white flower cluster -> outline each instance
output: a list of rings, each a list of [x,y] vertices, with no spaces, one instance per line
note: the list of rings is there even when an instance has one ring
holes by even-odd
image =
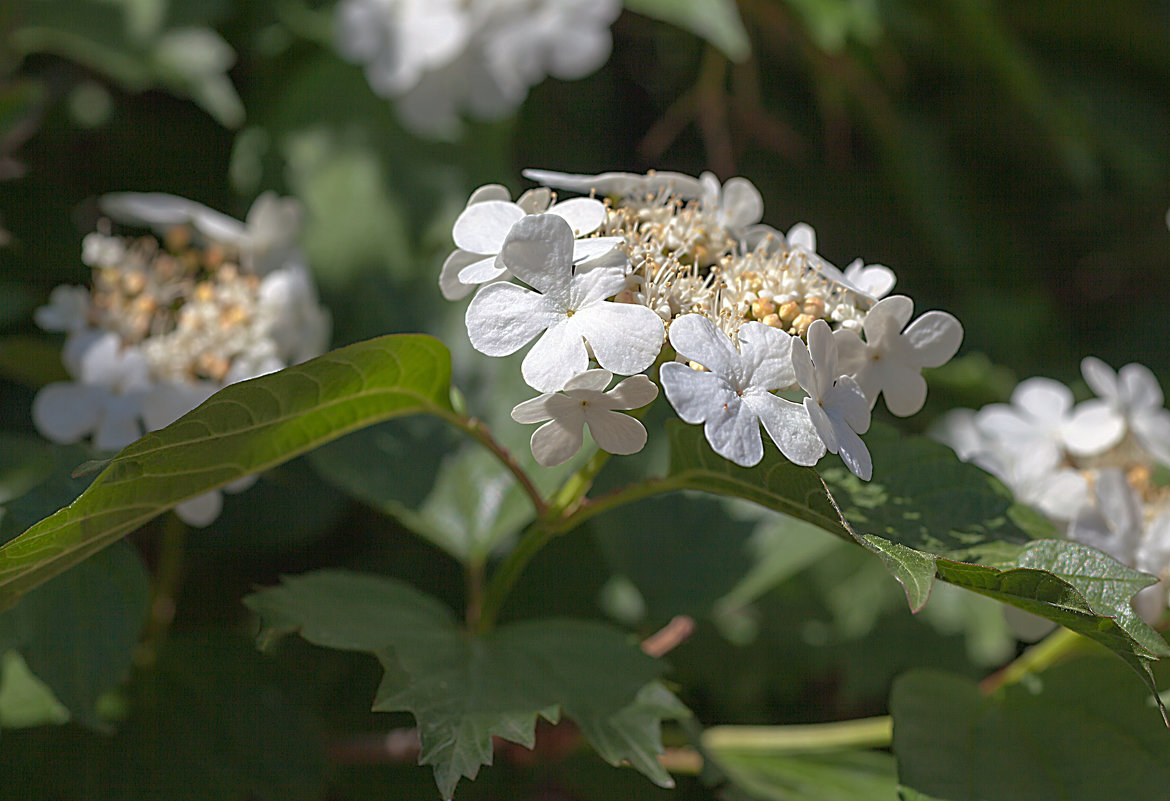
[[[953,315],[933,310],[910,322],[914,304],[905,296],[884,297],[894,284],[891,270],[856,262],[843,273],[816,254],[813,229],[799,224],[785,235],[759,224],[764,208],[759,192],[743,177],[721,184],[709,173],[697,178],[674,173],[579,175],[526,170],[525,176],[542,184],[513,202],[506,188],[493,185],[478,189],[454,224],[455,250],[444,263],[439,286],[447,299],[460,299],[479,287],[466,312],[466,324],[472,346],[491,357],[511,354],[537,340],[522,362],[523,378],[543,395],[518,405],[512,415],[519,422],[549,421],[532,437],[533,454],[541,465],[561,464],[580,449],[586,424],[600,448],[619,455],[640,450],[647,438],[642,423],[616,411],[636,409],[655,399],[658,388],[642,374],[664,357],[658,376],[665,395],[683,421],[703,425],[706,438],[715,452],[741,467],[758,464],[764,453],[760,425],[789,461],[811,467],[827,452],[839,454],[852,473],[869,480],[872,460],[862,438],[879,394],[894,415],[913,415],[925,402],[926,386],[920,370],[948,362],[961,344],[962,328]],[[589,195],[556,203],[555,188]],[[613,374],[636,376],[604,392]]]
[[[62,360],[72,380],[48,384],[35,397],[31,414],[38,430],[51,440],[68,444],[91,436],[94,447],[106,451],[118,450],[148,432],[169,424],[227,384],[261,375],[320,354],[328,345],[331,320],[318,301],[314,284],[297,244],[301,213],[297,202],[266,193],[257,199],[243,223],[183,198],[169,195],[124,193],[104,196],[99,203],[104,213],[120,223],[153,228],[162,236],[127,238],[94,231],[84,238],[82,261],[93,269],[90,287],[62,285],[52,291],[49,304],[35,311],[35,320],[42,329],[67,333]],[[217,491],[180,504],[176,512],[192,525],[207,525],[218,516],[222,499]],[[227,489],[237,492],[254,482],[249,476]]]
[[[978,411],[956,410],[941,418],[935,433],[961,456],[997,476],[1015,492],[1017,497],[1045,514],[1072,539],[1096,547],[1128,565],[1156,576],[1161,581],[1139,594],[1135,603],[1142,616],[1153,621],[1165,610],[1170,579],[1170,488],[1155,480],[1155,469],[1170,467],[1170,411],[1164,408],[1163,391],[1150,369],[1132,362],[1115,372],[1101,360],[1089,356],[1081,364],[1084,380],[1097,397],[1075,405],[1071,390],[1060,382],[1040,377],[1024,380],[1013,391],[1010,404],[993,404]]]
[[[395,99],[399,114],[408,126],[423,134],[450,138],[459,132],[462,111],[484,120],[507,116],[523,102],[529,89],[549,75],[562,79],[576,79],[590,74],[605,62],[611,50],[610,26],[621,12],[621,0],[344,0],[336,7],[335,36],[338,51],[349,61],[365,65],[367,80],[377,95]]]

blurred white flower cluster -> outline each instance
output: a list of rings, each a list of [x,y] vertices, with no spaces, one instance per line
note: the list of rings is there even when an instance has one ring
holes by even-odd
[[[616,410],[636,409],[657,397],[657,388],[642,375],[604,393],[612,374],[637,375],[662,362],[658,378],[669,402],[684,422],[700,424],[714,452],[743,467],[757,464],[765,453],[760,427],[791,462],[811,467],[827,452],[839,454],[852,473],[869,480],[873,463],[862,438],[879,394],[891,412],[902,417],[920,410],[927,392],[920,370],[948,362],[961,344],[962,328],[953,315],[933,310],[912,321],[914,303],[905,296],[884,297],[894,285],[894,273],[879,265],[853,264],[843,273],[816,254],[813,229],[799,224],[786,235],[762,225],[763,200],[751,182],[737,177],[722,185],[709,173],[697,178],[674,173],[573,175],[531,170],[525,176],[542,184],[514,201],[504,187],[492,185],[477,190],[453,226],[456,249],[444,263],[439,286],[447,299],[457,300],[479,288],[465,313],[471,345],[488,356],[508,356],[536,340],[521,364],[524,380],[543,395],[519,405],[512,415],[519,422],[547,421],[532,438],[533,455],[544,466],[564,462],[580,449],[585,424],[600,447],[613,454],[639,451],[647,438],[643,425]],[[553,188],[589,195],[557,203]]]
[[[1015,492],[1018,498],[1044,513],[1070,538],[1104,551],[1123,563],[1156,576],[1160,583],[1140,592],[1135,602],[1142,616],[1153,621],[1165,610],[1170,582],[1170,487],[1155,478],[1156,469],[1170,467],[1170,411],[1164,408],[1163,391],[1150,369],[1132,362],[1116,372],[1100,360],[1089,356],[1081,363],[1083,378],[1097,397],[1075,405],[1072,391],[1060,382],[1041,377],[1026,379],[1015,388],[1009,404],[992,404],[980,410],[954,410],[939,420],[935,434],[963,457],[997,476]]]
[[[337,48],[346,60],[364,65],[368,82],[377,95],[395,100],[398,113],[406,125],[424,135],[450,138],[460,133],[460,115],[465,112],[479,119],[497,119],[509,115],[523,102],[529,89],[549,76],[561,79],[578,79],[591,73],[607,61],[611,48],[610,26],[621,12],[621,0],[344,0],[336,6],[335,33]]]
[[[330,319],[318,302],[314,283],[297,244],[301,212],[295,201],[266,194],[257,199],[243,223],[183,198],[168,195],[123,193],[104,196],[99,205],[108,218],[127,225],[152,228],[158,234],[134,238],[110,235],[108,219],[84,238],[82,261],[93,270],[90,287],[62,285],[52,291],[49,304],[36,310],[35,320],[42,329],[67,333],[62,358],[71,380],[49,384],[35,396],[32,412],[35,425],[49,439],[66,444],[90,438],[95,449],[117,451],[149,431],[168,425],[227,384],[265,374],[320,354],[328,346]],[[191,525],[206,525],[218,516],[222,498],[217,490],[179,505],[176,512]],[[255,481],[250,476],[227,489],[239,491]]]

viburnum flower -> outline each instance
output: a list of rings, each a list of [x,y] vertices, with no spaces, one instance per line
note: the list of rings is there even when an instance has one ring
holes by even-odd
[[[94,270],[91,287],[58,287],[33,317],[45,329],[67,332],[61,359],[72,380],[48,385],[39,392],[33,404],[33,422],[46,437],[59,442],[73,442],[89,437],[96,449],[117,451],[147,432],[166,426],[227,384],[264,374],[317,355],[328,345],[329,313],[319,304],[312,279],[296,241],[300,212],[296,202],[262,194],[242,223],[191,201],[170,195],[125,193],[103,196],[98,205],[120,221],[151,227],[164,236],[133,238],[109,235],[109,220],[83,240],[82,261]],[[217,490],[177,506],[179,516],[193,525],[207,525],[218,514],[222,497]],[[256,480],[248,476],[225,489],[238,491]]]
[[[1010,404],[993,404],[986,406],[977,413],[975,423],[981,432],[994,441],[999,449],[1010,454],[1029,452],[1041,463],[1056,465],[1063,461],[1066,445],[1066,433],[1071,417],[1073,398],[1071,391],[1058,381],[1041,377],[1033,377],[1019,383],[1012,394]]]
[[[706,369],[698,370],[679,362],[668,362],[660,367],[660,380],[669,401],[684,422],[704,425],[704,433],[714,452],[740,466],[749,467],[760,462],[764,454],[759,428],[760,422],[782,453],[794,463],[811,467],[826,451],[803,405],[773,395],[772,390],[790,389],[797,383],[791,356],[794,338],[782,331],[754,322],[745,323],[737,332],[739,347],[708,319],[695,313],[678,317],[671,325],[669,338],[677,353]]]
[[[757,223],[762,219],[764,209],[762,197],[754,185],[743,177],[733,177],[721,186],[716,176],[708,171],[699,176],[702,187],[701,201],[712,212],[717,223],[732,232],[740,232]]]
[[[587,425],[597,446],[610,454],[627,455],[641,451],[647,439],[646,430],[640,421],[618,411],[641,408],[657,398],[659,388],[644,375],[636,375],[622,381],[609,391],[605,391],[613,377],[613,373],[603,369],[590,369],[569,379],[560,392],[546,393],[517,405],[512,411],[512,418],[519,423],[545,423],[531,436],[531,449],[536,460],[541,466],[550,467],[564,463],[580,450],[583,440],[583,428]]]
[[[837,343],[827,323],[818,319],[810,325],[807,333],[808,345],[798,339],[792,344],[792,362],[798,384],[809,394],[804,403],[817,433],[830,453],[839,454],[850,471],[865,481],[872,477],[872,460],[867,448],[859,435],[868,430],[870,423],[870,407],[865,395],[854,379],[847,375],[841,375],[838,365]]]
[[[531,214],[550,213],[564,218],[577,238],[593,233],[606,219],[606,210],[601,202],[591,198],[576,198],[554,203],[549,189],[529,190],[513,203],[504,186],[490,185],[478,189],[454,223],[453,238],[457,248],[445,261],[440,276],[440,287],[445,299],[454,300],[467,296],[477,285],[507,277],[508,272],[498,255],[513,225],[525,216]],[[575,241],[574,261],[596,257],[615,247],[621,241],[613,237],[594,237]]]
[[[1170,465],[1170,412],[1163,407],[1164,399],[1162,390],[1154,374],[1146,367],[1137,363],[1127,364],[1116,373],[1100,359],[1088,357],[1082,361],[1082,373],[1089,386],[1098,397],[1080,404],[1075,408],[1067,438],[1069,449],[1078,455],[1093,455],[1101,453],[1120,443],[1127,430],[1132,431],[1138,442],[1160,462]]]
[[[865,342],[853,331],[841,329],[835,335],[841,373],[852,375],[865,394],[872,409],[880,392],[890,412],[901,417],[912,415],[922,408],[927,394],[927,385],[921,374],[922,367],[939,367],[953,357],[961,343],[963,331],[958,320],[944,311],[929,311],[907,326],[913,312],[913,301],[906,296],[898,295],[882,299],[870,309],[863,323]]]
[[[653,364],[664,340],[664,326],[658,315],[644,306],[606,301],[625,287],[626,256],[615,250],[575,267],[573,233],[565,219],[552,214],[528,215],[514,224],[501,249],[501,258],[506,267],[532,290],[510,283],[496,282],[481,288],[467,309],[466,324],[472,346],[489,356],[509,356],[540,335],[540,339],[522,361],[522,374],[528,385],[544,393],[559,390],[570,378],[587,370],[591,350],[600,367],[622,375],[636,374]]]

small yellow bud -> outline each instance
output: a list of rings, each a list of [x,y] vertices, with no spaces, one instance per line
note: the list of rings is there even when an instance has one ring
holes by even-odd
[[[776,307],[770,298],[758,298],[751,303],[751,317],[757,320],[761,320],[770,315],[775,313]]]
[[[805,314],[800,314],[791,322],[790,332],[796,336],[805,337],[809,328],[816,318],[811,315]]]
[[[187,226],[181,225],[174,225],[167,229],[164,235],[164,244],[167,250],[176,253],[188,247],[191,241],[191,231]]]
[[[802,313],[821,319],[825,318],[826,314],[826,306],[823,300],[817,297],[807,297],[804,301],[801,307]]]
[[[788,301],[780,305],[777,312],[781,321],[786,325],[791,324],[800,313],[800,307],[795,301]]]
[[[783,328],[783,324],[778,315],[774,313],[765,316],[760,322],[770,327],[781,329]]]

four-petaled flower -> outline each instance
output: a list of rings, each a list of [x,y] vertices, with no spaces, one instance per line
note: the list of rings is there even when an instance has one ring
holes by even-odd
[[[963,332],[959,321],[947,312],[929,311],[907,326],[913,312],[913,302],[907,296],[897,295],[882,299],[870,309],[863,323],[865,342],[852,330],[840,329],[835,334],[841,372],[853,376],[865,394],[872,409],[880,392],[884,395],[887,408],[895,415],[903,417],[916,413],[925,403],[927,385],[921,374],[922,368],[942,366],[953,356],[961,343]]]
[[[455,221],[452,233],[457,249],[446,259],[440,274],[440,289],[447,300],[457,300],[469,294],[477,285],[507,277],[508,271],[499,256],[504,242],[513,225],[527,215],[545,213],[555,214],[565,219],[576,237],[585,236],[595,231],[605,221],[606,211],[601,202],[591,198],[576,198],[554,203],[551,191],[543,188],[531,190],[523,194],[516,202],[512,202],[507,189],[498,185],[487,185],[475,191],[464,210]],[[616,246],[620,239],[595,237],[577,241],[574,246],[574,260],[580,260],[596,257]]]
[[[1163,407],[1164,397],[1157,379],[1147,367],[1137,363],[1127,364],[1115,373],[1106,363],[1093,357],[1086,357],[1082,363],[1082,373],[1087,383],[1098,397],[1077,405],[1065,436],[1069,450],[1078,455],[1093,455],[1101,453],[1118,444],[1129,429],[1141,445],[1161,463],[1170,465],[1170,412]]]
[[[792,348],[792,363],[798,383],[809,395],[803,401],[817,433],[829,452],[839,454],[850,471],[864,480],[870,480],[872,473],[872,460],[867,448],[859,435],[868,430],[870,423],[870,407],[865,395],[854,379],[848,375],[842,375],[838,367],[837,341],[825,320],[816,320],[807,332],[808,346],[798,339],[794,341]]]
[[[648,438],[641,421],[618,411],[641,408],[657,398],[659,388],[644,375],[636,375],[622,381],[609,391],[604,391],[614,375],[606,369],[589,369],[570,379],[560,392],[546,393],[517,405],[512,411],[512,418],[519,423],[545,423],[531,436],[531,449],[536,460],[541,466],[550,467],[564,463],[580,450],[583,440],[583,428],[587,425],[597,446],[610,454],[627,455],[640,451]]]
[[[542,393],[560,390],[570,378],[587,370],[591,351],[600,367],[625,376],[640,372],[654,363],[664,340],[664,325],[656,313],[644,306],[606,301],[625,288],[626,257],[616,250],[575,267],[573,233],[565,219],[552,214],[528,215],[514,224],[501,249],[501,258],[511,273],[534,289],[528,289],[512,283],[492,283],[480,289],[465,313],[467,329],[472,346],[489,356],[507,356],[541,335],[522,363],[522,375],[528,384]]]
[[[707,318],[692,313],[676,319],[670,327],[670,342],[678,353],[706,368],[700,371],[679,362],[665,363],[660,370],[660,379],[667,398],[683,421],[693,424],[704,423],[704,433],[714,452],[745,468],[759,463],[764,454],[759,428],[760,422],[784,455],[797,465],[812,466],[826,452],[803,406],[776,396],[772,391],[793,388],[796,379],[791,358],[794,338],[782,331],[754,322],[745,323],[738,331],[739,348]]]

